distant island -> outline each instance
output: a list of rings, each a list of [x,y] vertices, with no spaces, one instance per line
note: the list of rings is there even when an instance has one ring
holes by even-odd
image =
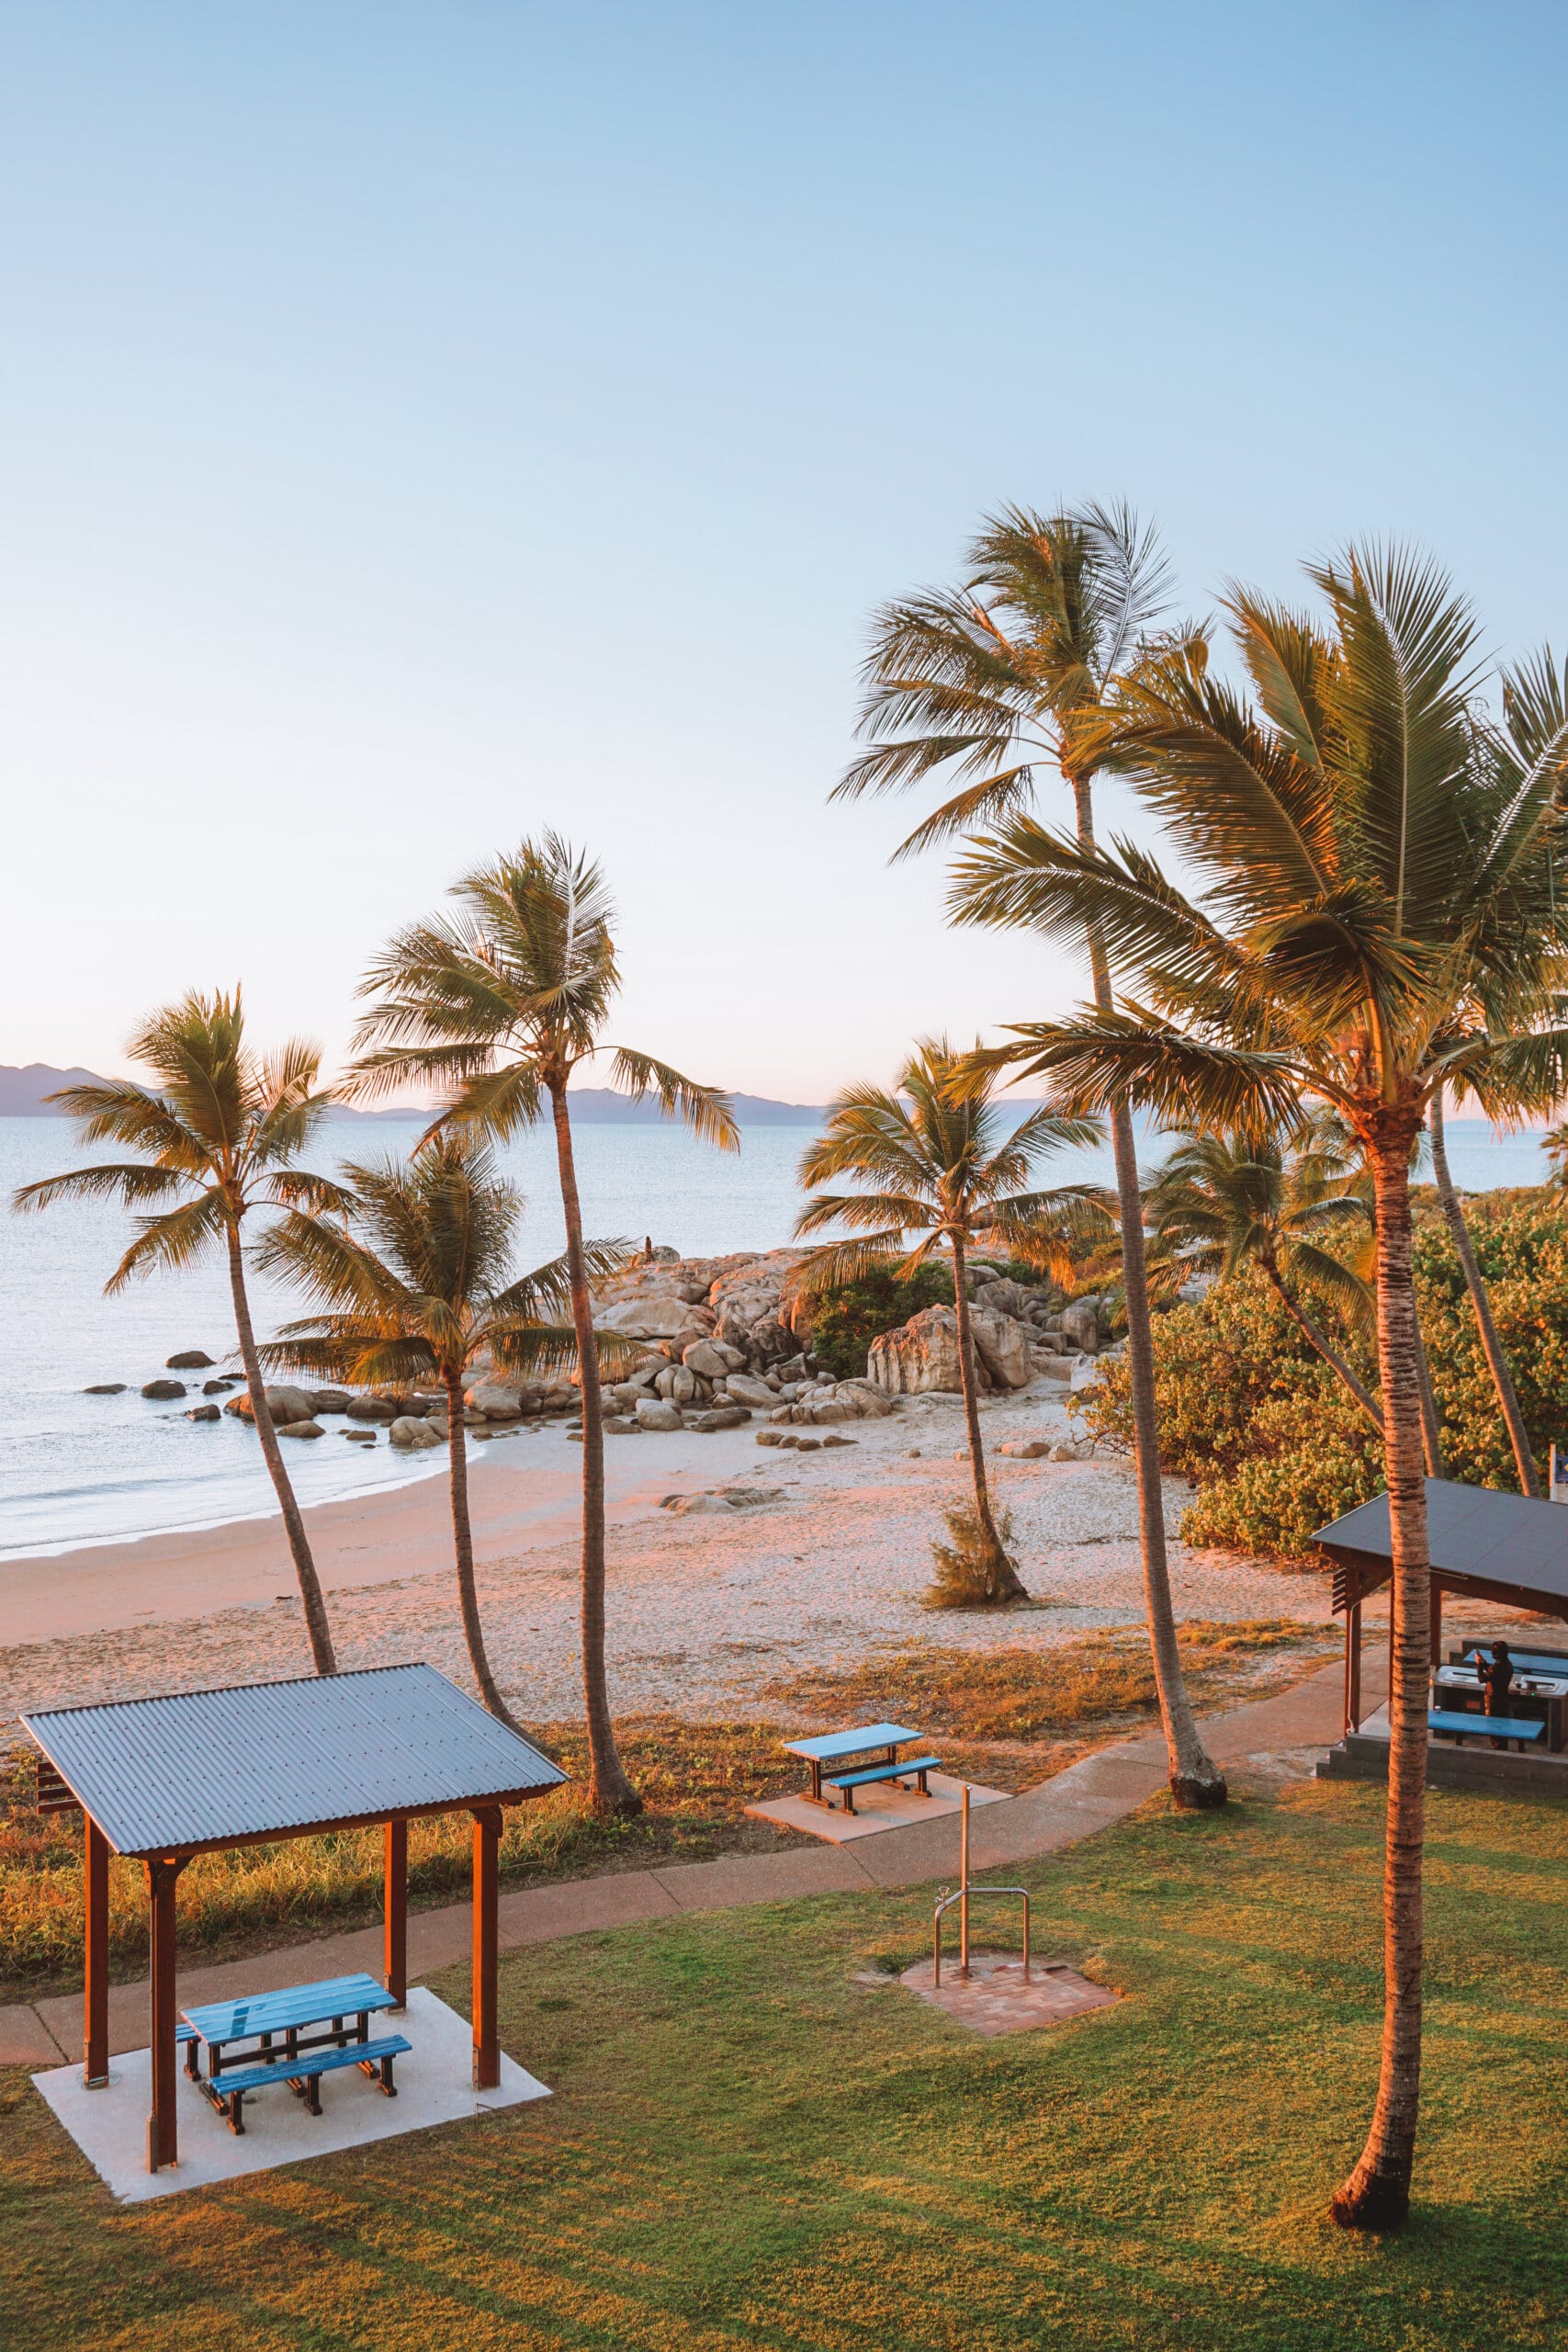
[[[67,1087],[105,1083],[97,1074],[82,1068],[61,1069],[37,1062],[25,1066],[0,1065],[0,1116],[60,1117],[62,1107],[46,1100],[51,1094]],[[633,1101],[608,1089],[573,1089],[570,1099],[574,1118],[584,1124],[657,1124],[663,1117],[655,1100]],[[732,1099],[736,1115],[742,1125],[816,1125],[821,1121],[825,1106],[790,1103],[738,1092]],[[424,1106],[409,1104],[368,1111],[342,1105],[335,1115],[367,1121],[404,1121],[423,1115]]]

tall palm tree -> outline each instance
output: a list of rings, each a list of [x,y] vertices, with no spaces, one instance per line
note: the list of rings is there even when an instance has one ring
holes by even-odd
[[[1168,603],[1170,572],[1155,538],[1127,506],[1089,505],[1047,515],[1011,506],[986,522],[972,547],[965,583],[890,603],[876,616],[859,730],[874,746],[849,767],[833,797],[907,789],[935,778],[962,784],[902,844],[900,856],[1021,813],[1032,805],[1038,769],[1058,772],[1072,794],[1078,840],[1093,847],[1093,786],[1107,746],[1107,707],[1121,679],[1148,657],[1145,636]],[[1146,1608],[1173,1795],[1181,1805],[1223,1804],[1226,1783],[1202,1745],[1182,1676],[1168,1577],[1158,1444],[1149,1288],[1134,1126],[1125,1104],[1111,1104],[1111,1124],[1122,1239],[1123,1283]],[[1097,1004],[1111,1007],[1111,971],[1103,937],[1091,923],[1085,932]]]
[[[1542,846],[1558,830],[1557,798],[1568,766],[1568,726],[1527,762],[1477,724],[1473,619],[1436,569],[1399,551],[1355,548],[1309,572],[1327,608],[1326,626],[1238,588],[1226,600],[1250,695],[1215,678],[1203,646],[1189,647],[1125,689],[1117,749],[1203,889],[1190,899],[1140,850],[1090,848],[1016,819],[965,857],[954,896],[961,917],[1068,936],[1093,920],[1137,990],[1113,1006],[1017,1033],[1009,1058],[1050,1078],[1059,1107],[1079,1113],[1133,1100],[1182,1124],[1291,1124],[1313,1102],[1338,1111],[1361,1146],[1373,1181],[1379,1353],[1393,1553],[1393,1677],[1384,1894],[1385,2010],[1378,2095],[1364,2150],[1332,2206],[1345,2226],[1397,2224],[1407,2211],[1418,2113],[1422,2015],[1422,1859],[1429,1659],[1429,1576],[1417,1383],[1409,1169],[1417,1135],[1456,1033],[1450,1069],[1488,1053],[1513,1038],[1521,1063],[1562,1061],[1565,1039],[1552,1024],[1568,927],[1547,888]]]
[[[1154,1242],[1177,1254],[1186,1270],[1224,1277],[1249,1264],[1261,1272],[1308,1343],[1331,1368],[1381,1435],[1384,1427],[1382,1411],[1343,1353],[1309,1313],[1297,1285],[1303,1281],[1328,1296],[1358,1325],[1372,1322],[1373,1296],[1359,1271],[1333,1245],[1359,1253],[1358,1245],[1371,1237],[1368,1215],[1354,1189],[1357,1175],[1329,1133],[1310,1133],[1303,1148],[1292,1154],[1277,1131],[1211,1130],[1181,1137],[1145,1190],[1146,1214]]]
[[[831,1105],[825,1131],[803,1155],[798,1174],[803,1187],[815,1188],[848,1176],[863,1180],[873,1188],[846,1193],[813,1191],[795,1227],[800,1237],[847,1225],[857,1238],[821,1248],[807,1263],[798,1286],[807,1294],[881,1270],[908,1280],[944,1244],[950,1250],[962,1385],[977,1518],[988,1554],[985,1569],[987,1600],[1022,1598],[1024,1589],[1008,1558],[992,1513],[984,1459],[966,1273],[968,1248],[979,1234],[1039,1248],[1040,1220],[1067,1206],[1080,1208],[1091,1202],[1095,1187],[1076,1186],[1047,1192],[1021,1192],[1034,1161],[1054,1149],[1097,1141],[1101,1132],[1097,1122],[1059,1118],[1040,1108],[1008,1132],[988,1088],[955,1093],[954,1080],[969,1064],[944,1038],[919,1040],[892,1092],[868,1085],[849,1088]],[[906,1237],[923,1237],[906,1253]]]
[[[601,1811],[629,1815],[641,1809],[615,1743],[604,1667],[604,1514],[603,1409],[568,1092],[574,1071],[597,1055],[612,1050],[611,1082],[636,1099],[652,1092],[662,1109],[721,1148],[739,1149],[739,1133],[727,1097],[644,1053],[604,1046],[602,1034],[620,985],[608,888],[599,868],[551,832],[467,876],[452,888],[460,913],[414,925],[398,934],[373,965],[361,992],[374,1001],[359,1027],[360,1055],[349,1080],[354,1091],[374,1096],[413,1078],[439,1083],[449,1098],[435,1124],[507,1138],[549,1114],[554,1133],[566,1232],[571,1317],[581,1367],[583,1416],[582,1660],[592,1804]]]
[[[269,1232],[256,1255],[264,1269],[291,1281],[321,1303],[317,1314],[285,1326],[277,1340],[260,1351],[272,1363],[357,1383],[439,1381],[446,1396],[450,1496],[460,1612],[472,1670],[487,1708],[515,1729],[521,1728],[502,1699],[488,1657],[476,1593],[468,1482],[463,1397],[476,1363],[488,1361],[502,1374],[566,1367],[578,1362],[575,1330],[558,1318],[570,1312],[570,1271],[563,1256],[518,1279],[511,1276],[513,1248],[524,1204],[521,1194],[501,1177],[490,1150],[459,1128],[426,1138],[405,1163],[344,1166],[354,1206],[342,1224],[309,1208],[297,1209]],[[584,1243],[589,1276],[599,1281],[626,1261],[627,1244]]]
[[[297,1040],[265,1059],[246,1045],[241,990],[231,995],[194,993],[153,1013],[129,1044],[130,1056],[152,1072],[159,1083],[149,1089],[128,1082],[66,1088],[51,1098],[79,1121],[84,1142],[118,1144],[139,1158],[78,1169],[24,1186],[13,1197],[17,1209],[42,1209],[57,1200],[111,1198],[152,1212],[137,1218],[137,1233],[106,1285],[106,1295],[119,1292],[132,1277],[184,1268],[213,1248],[226,1251],[238,1340],[254,1424],[279,1504],[300,1591],[316,1673],[335,1674],[335,1656],[319,1577],[269,1410],[247,1295],[244,1250],[245,1219],[259,1208],[342,1210],[348,1197],[336,1182],[301,1169],[297,1160],[333,1102],[333,1095],[318,1086],[319,1049]]]

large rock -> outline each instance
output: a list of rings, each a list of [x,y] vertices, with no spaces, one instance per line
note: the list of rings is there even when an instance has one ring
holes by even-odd
[[[674,1296],[663,1295],[627,1301],[595,1309],[595,1328],[617,1333],[626,1339],[679,1340],[682,1346],[708,1335],[715,1323],[711,1311]]]
[[[116,1396],[125,1392],[129,1385],[123,1381],[89,1385],[83,1393],[97,1396]]]
[[[381,1424],[388,1423],[398,1418],[396,1405],[373,1395],[354,1397],[346,1408],[347,1418],[351,1420]],[[239,1409],[240,1400],[235,1398],[226,1409],[231,1412]]]
[[[310,1393],[291,1385],[266,1385],[264,1391],[270,1418],[276,1429],[314,1421],[314,1399]],[[249,1421],[254,1419],[252,1400],[248,1389],[231,1399],[224,1409],[230,1415]]]
[[[442,1445],[446,1441],[425,1419],[411,1416],[400,1416],[391,1422],[389,1430],[389,1444],[402,1450],[427,1450]]]
[[[970,1317],[972,1342],[993,1384],[1000,1389],[1021,1389],[1035,1374],[1030,1349],[1030,1331],[1024,1324],[1010,1317],[972,1308]]]
[[[914,1316],[902,1328],[874,1339],[868,1351],[867,1381],[886,1395],[960,1392],[962,1385],[956,1316],[953,1307],[933,1306]]]
[[[188,1420],[198,1423],[219,1423],[221,1419],[220,1409],[217,1405],[209,1403],[191,1408],[185,1416]]]
[[[323,1413],[333,1415],[346,1414],[352,1400],[351,1391],[341,1388],[331,1387],[315,1389],[312,1393],[315,1413],[319,1416]]]
[[[686,1369],[710,1381],[724,1380],[731,1372],[741,1373],[746,1368],[747,1357],[741,1350],[720,1341],[705,1339],[688,1344],[682,1351],[682,1362]]]
[[[143,1385],[140,1392],[143,1398],[154,1401],[169,1401],[184,1397],[187,1392],[185,1384],[177,1380],[159,1378]]]
[[[1085,1353],[1093,1354],[1099,1351],[1100,1329],[1096,1300],[1090,1296],[1070,1301],[1062,1312],[1061,1329],[1070,1346]]]
[[[726,1391],[728,1400],[736,1404],[761,1409],[772,1409],[779,1401],[777,1396],[765,1381],[756,1375],[739,1372],[732,1372],[727,1379]]]
[[[661,1431],[677,1431],[684,1425],[681,1411],[674,1404],[660,1398],[640,1398],[635,1408],[637,1423],[642,1429]]]
[[[177,1352],[166,1360],[166,1369],[172,1371],[210,1369],[216,1361],[199,1348]]]
[[[751,1416],[748,1409],[739,1407],[716,1407],[709,1410],[698,1412],[687,1418],[684,1425],[700,1432],[710,1432],[738,1427],[749,1421]]]
[[[520,1387],[490,1383],[478,1383],[467,1392],[465,1402],[470,1410],[481,1412],[491,1420],[507,1420],[521,1418],[524,1408]]]
[[[325,1433],[314,1419],[308,1419],[278,1425],[276,1433],[278,1437],[301,1440],[320,1439]]]

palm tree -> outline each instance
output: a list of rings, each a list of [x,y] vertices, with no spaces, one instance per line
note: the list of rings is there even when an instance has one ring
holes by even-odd
[[[1079,1186],[1047,1193],[1021,1191],[1036,1159],[1054,1149],[1099,1140],[1098,1123],[1057,1118],[1039,1108],[1007,1134],[992,1097],[994,1089],[954,1093],[954,1080],[969,1064],[944,1038],[920,1040],[899,1073],[894,1093],[868,1085],[849,1088],[832,1103],[825,1133],[804,1153],[799,1182],[812,1189],[851,1175],[874,1188],[847,1193],[813,1192],[795,1227],[801,1237],[843,1224],[858,1237],[815,1251],[797,1285],[806,1295],[882,1269],[908,1280],[944,1242],[951,1253],[962,1391],[968,1433],[976,1516],[983,1537],[986,1600],[995,1601],[1025,1597],[994,1521],[985,1468],[966,1275],[968,1246],[982,1232],[1002,1245],[1020,1239],[1038,1249],[1041,1217],[1091,1200],[1095,1188]],[[923,1236],[906,1255],[906,1236]]]
[[[1332,2205],[1344,2226],[1393,2225],[1406,2214],[1418,2113],[1422,2006],[1422,1857],[1429,1661],[1429,1581],[1412,1272],[1411,1158],[1432,1091],[1452,1069],[1489,1057],[1494,1091],[1524,1084],[1523,1065],[1562,1064],[1565,1039],[1551,1023],[1568,928],[1547,886],[1546,858],[1568,756],[1568,725],[1527,761],[1476,718],[1472,617],[1436,569],[1393,549],[1354,548],[1309,572],[1329,611],[1326,627],[1238,588],[1226,600],[1251,695],[1218,681],[1201,645],[1176,653],[1124,690],[1117,749],[1204,889],[1189,899],[1148,855],[1124,843],[1110,854],[1014,819],[964,859],[953,899],[961,918],[1076,936],[1092,920],[1138,990],[1111,1007],[1015,1034],[1011,1064],[1049,1075],[1059,1108],[1081,1113],[1132,1100],[1181,1124],[1291,1125],[1310,1102],[1337,1110],[1361,1146],[1373,1183],[1379,1352],[1393,1554],[1393,1676],[1384,1897],[1385,2009],[1378,2098],[1363,2153]],[[1500,1071],[1498,1040],[1517,1040],[1512,1078]]]
[[[1550,1184],[1559,1189],[1568,1189],[1568,1122],[1562,1122],[1545,1129],[1540,1136],[1540,1144],[1547,1156],[1551,1169]]]
[[[315,1669],[319,1675],[337,1672],[324,1601],[302,1518],[284,1463],[268,1405],[246,1290],[243,1220],[257,1208],[341,1210],[348,1197],[335,1182],[300,1169],[296,1162],[334,1099],[317,1084],[320,1057],[314,1046],[294,1040],[273,1057],[261,1058],[245,1043],[241,990],[231,995],[192,993],[152,1014],[129,1044],[129,1054],[156,1075],[154,1089],[126,1082],[68,1088],[51,1098],[78,1120],[85,1143],[113,1143],[141,1155],[134,1159],[82,1168],[24,1186],[13,1197],[17,1209],[42,1209],[57,1200],[110,1198],[153,1212],[137,1218],[137,1233],[105,1287],[111,1296],[135,1276],[184,1268],[214,1247],[226,1250],[239,1346],[256,1432],[278,1500],[299,1587]]]
[[[969,578],[960,589],[931,591],[885,605],[875,621],[859,731],[874,746],[849,767],[833,797],[906,789],[932,778],[964,782],[903,842],[899,856],[1022,813],[1032,805],[1037,768],[1055,769],[1072,791],[1079,842],[1093,847],[1093,785],[1106,751],[1108,706],[1121,678],[1148,657],[1144,636],[1168,600],[1169,571],[1154,537],[1126,506],[1089,505],[1047,516],[1012,506],[987,519],[971,548]],[[1111,1123],[1122,1240],[1123,1283],[1146,1608],[1173,1795],[1179,1805],[1222,1805],[1227,1788],[1201,1739],[1182,1676],[1169,1584],[1159,1459],[1148,1278],[1135,1144],[1129,1111],[1112,1102]],[[1110,967],[1101,933],[1090,924],[1086,935],[1096,1001],[1103,1012],[1111,1005]]]
[[[570,1272],[564,1257],[510,1279],[513,1239],[523,1211],[522,1194],[502,1179],[488,1149],[460,1129],[426,1138],[407,1162],[344,1168],[355,1205],[342,1225],[307,1208],[295,1211],[267,1235],[257,1261],[313,1295],[321,1311],[284,1327],[277,1341],[261,1351],[269,1363],[356,1383],[438,1381],[446,1391],[451,1504],[460,1611],[473,1674],[488,1709],[515,1729],[521,1729],[501,1697],[487,1655],[476,1593],[468,1485],[463,1396],[476,1363],[490,1363],[502,1374],[566,1367],[577,1362],[575,1331],[558,1318],[570,1311]],[[590,1277],[599,1281],[626,1261],[626,1244],[585,1243]]]
[[[1367,1214],[1354,1189],[1357,1174],[1320,1121],[1302,1149],[1289,1156],[1278,1132],[1208,1131],[1181,1137],[1145,1191],[1146,1214],[1154,1243],[1173,1253],[1187,1272],[1229,1276],[1247,1264],[1261,1272],[1308,1343],[1331,1368],[1381,1435],[1384,1427],[1382,1411],[1344,1355],[1306,1309],[1297,1285],[1303,1281],[1333,1300],[1355,1324],[1372,1322],[1372,1295],[1359,1272],[1329,1245],[1348,1242],[1352,1249],[1371,1233]]]
[[[629,1815],[641,1808],[615,1747],[604,1668],[604,1518],[603,1409],[592,1324],[592,1273],[585,1247],[568,1099],[569,1081],[582,1063],[607,1050],[601,1036],[620,982],[613,934],[613,905],[600,869],[552,832],[472,873],[454,887],[459,918],[434,918],[400,933],[373,965],[361,993],[376,1000],[360,1024],[352,1090],[373,1097],[412,1079],[437,1081],[449,1095],[435,1126],[456,1125],[504,1139],[534,1125],[547,1110],[553,1125],[566,1231],[571,1318],[581,1368],[583,1416],[582,1662],[591,1765],[590,1800],[597,1810]],[[654,1093],[662,1109],[721,1148],[739,1149],[739,1134],[726,1096],[643,1053],[614,1048],[612,1082],[634,1098]]]

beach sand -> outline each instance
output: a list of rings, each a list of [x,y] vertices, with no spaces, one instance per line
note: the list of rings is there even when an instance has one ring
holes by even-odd
[[[987,1400],[983,1426],[997,1502],[1014,1515],[1014,1548],[1036,1606],[995,1617],[922,1609],[941,1506],[969,1491],[961,1405],[949,1396],[903,1399],[892,1419],[850,1425],[854,1445],[809,1453],[758,1447],[755,1429],[609,1438],[608,1658],[614,1702],[620,1713],[675,1712],[693,1718],[779,1713],[764,1688],[778,1677],[825,1665],[852,1666],[883,1643],[1059,1645],[1096,1627],[1141,1624],[1145,1607],[1131,1468],[1116,1459],[1010,1461],[996,1451],[1006,1439],[1068,1434],[1060,1388],[1044,1381],[1018,1396]],[[270,1519],[0,1566],[0,1738],[15,1739],[19,1711],[309,1672],[301,1612],[280,1521]],[[579,1709],[578,1557],[580,1448],[558,1428],[534,1428],[473,1450],[471,1492],[480,1602],[499,1682],[519,1712],[536,1722],[571,1716]],[[456,1610],[446,1478],[442,1476],[306,1513],[344,1668],[424,1658],[471,1686]],[[1330,1618],[1328,1579],[1171,1544],[1171,1575],[1179,1615],[1186,1619]],[[676,1513],[666,1502],[725,1490],[757,1498],[742,1507]],[[1166,1511],[1173,1535],[1188,1494],[1170,1481]]]

